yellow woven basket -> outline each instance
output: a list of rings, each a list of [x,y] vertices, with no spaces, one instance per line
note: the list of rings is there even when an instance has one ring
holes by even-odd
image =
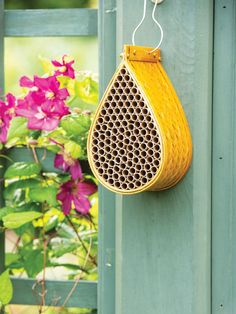
[[[166,73],[161,65],[160,50],[152,52],[152,48],[133,46],[125,46],[123,59],[111,81],[104,95],[98,108],[88,136],[88,155],[91,168],[96,178],[107,188],[112,191],[123,194],[133,194],[147,190],[162,190],[174,186],[186,173],[190,165],[192,157],[192,145],[189,127],[182,107],[174,89]]]

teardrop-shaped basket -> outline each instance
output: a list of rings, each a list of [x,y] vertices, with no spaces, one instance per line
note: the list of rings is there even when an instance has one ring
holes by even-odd
[[[191,163],[192,155],[192,145],[189,127],[183,109],[172,85],[160,62],[160,49],[152,53],[152,48],[133,46],[125,46],[123,59],[111,81],[103,97],[95,115],[88,138],[88,155],[91,168],[96,178],[106,187],[112,191],[123,194],[133,194],[147,190],[162,190],[174,186],[186,173]]]

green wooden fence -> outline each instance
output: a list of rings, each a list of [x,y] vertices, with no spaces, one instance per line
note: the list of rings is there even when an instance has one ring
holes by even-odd
[[[158,193],[149,192],[133,196],[119,196],[101,188],[99,192],[99,268],[98,297],[96,283],[81,282],[69,306],[97,307],[100,314],[228,314],[235,314],[236,304],[236,268],[235,239],[236,235],[235,162],[235,86],[236,0],[165,0],[158,8],[158,17],[164,28],[165,36],[162,48],[163,64],[175,86],[188,117],[193,137],[194,151],[193,164],[185,179],[176,187],[170,190]],[[74,10],[4,11],[3,0],[0,0],[0,65],[3,70],[3,43],[4,36],[76,36],[97,35],[97,10]],[[98,15],[98,33],[100,45],[100,89],[102,94],[116,66],[123,44],[131,42],[132,31],[142,15],[143,0],[101,0]],[[153,46],[158,42],[159,34],[148,17],[137,38],[138,43]],[[14,280],[14,284],[17,288],[13,301],[31,305],[34,301],[28,295],[20,297],[19,291],[30,291],[31,281]],[[62,282],[46,282],[51,287],[63,295],[68,293],[61,288]],[[147,15],[151,15],[153,4],[148,0]],[[63,16],[65,27],[56,27]],[[3,86],[3,71],[0,72],[0,85]],[[5,249],[1,240],[0,257]],[[69,287],[71,282],[63,282],[64,287]],[[49,19],[45,17],[52,12]]]
[[[235,154],[236,144],[236,109],[236,96],[235,92],[236,86],[235,82],[236,76],[235,62],[236,54],[236,1],[232,0],[228,1],[215,1],[215,25],[214,48],[213,111],[213,157],[212,161],[213,165],[212,188],[212,313],[234,314],[236,310],[236,247],[235,243],[236,239],[236,200],[235,196],[236,160]]]
[[[0,0],[0,83],[1,89],[4,85],[4,38],[9,37],[64,36],[97,36],[97,10],[93,9],[75,9],[29,10],[4,10],[4,0]],[[97,282],[81,281],[68,302],[66,307],[76,307],[97,309]],[[19,279],[13,278],[14,294],[11,304],[37,305],[37,300],[32,292],[32,287],[35,281],[31,279]],[[46,285],[48,292],[46,299],[46,305],[52,305],[52,301],[55,296],[60,297],[57,306],[60,306],[63,301],[66,297],[73,286],[75,282],[71,281],[47,280]],[[16,162],[29,159],[28,153],[23,149],[15,149],[10,152]],[[4,270],[4,237],[0,234],[0,271]],[[3,203],[2,195],[0,196],[0,207]],[[0,195],[4,187],[1,186]],[[49,165],[50,167],[50,160],[48,160]]]

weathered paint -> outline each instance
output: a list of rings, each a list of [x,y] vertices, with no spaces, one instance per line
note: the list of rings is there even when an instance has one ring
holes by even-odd
[[[236,45],[236,1],[232,0],[225,0],[221,1],[217,0],[215,3],[215,25],[214,48],[214,68],[213,103],[213,161],[212,220],[212,314],[234,314],[236,311],[236,248],[235,244],[236,238],[236,201],[235,194],[236,161],[235,157],[236,139],[236,117],[235,104],[236,100],[235,91],[235,67]]]
[[[189,120],[193,138],[194,150],[193,164],[185,179],[175,188],[162,192],[149,192],[134,196],[116,196],[116,314],[141,314],[145,313],[154,314],[158,313],[169,314],[209,314],[211,310],[211,121],[212,71],[213,1],[206,1],[182,0],[172,1],[166,0],[157,8],[157,15],[164,28],[164,42],[162,48],[163,64],[179,96]],[[117,4],[117,57],[122,50],[122,46],[131,42],[132,31],[142,16],[143,0],[119,0]],[[155,46],[159,38],[158,28],[154,26],[151,17],[152,3],[148,1],[147,19],[137,35],[136,41],[138,45]]]
[[[78,283],[78,284],[74,292],[71,296],[66,304],[66,307],[73,307],[90,308],[94,309],[97,308],[97,283],[89,281],[82,281]],[[37,305],[39,301],[35,292],[33,289],[34,286],[36,291],[37,291],[36,281],[33,279],[24,279],[16,278],[12,280],[13,284],[13,298],[11,301],[12,304],[33,305]],[[74,285],[74,281],[66,280],[68,281],[56,280],[46,280],[46,286],[47,292],[45,302],[46,306],[61,306],[66,299],[69,293]]]
[[[98,310],[99,314],[111,314],[115,313],[115,194],[99,186],[99,233],[98,231],[99,239],[99,263],[98,298]],[[99,60],[100,71],[99,76],[100,94],[101,96],[115,71],[116,61],[116,0],[101,0],[99,3]]]
[[[4,33],[6,37],[35,37],[39,36],[43,37],[54,36],[97,36],[97,9],[39,9],[37,10],[6,10],[5,13]]]

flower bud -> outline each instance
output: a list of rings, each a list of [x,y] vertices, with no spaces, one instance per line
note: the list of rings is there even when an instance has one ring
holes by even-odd
[[[29,139],[27,143],[28,143],[28,145],[34,146],[38,145],[38,141],[34,139]]]

